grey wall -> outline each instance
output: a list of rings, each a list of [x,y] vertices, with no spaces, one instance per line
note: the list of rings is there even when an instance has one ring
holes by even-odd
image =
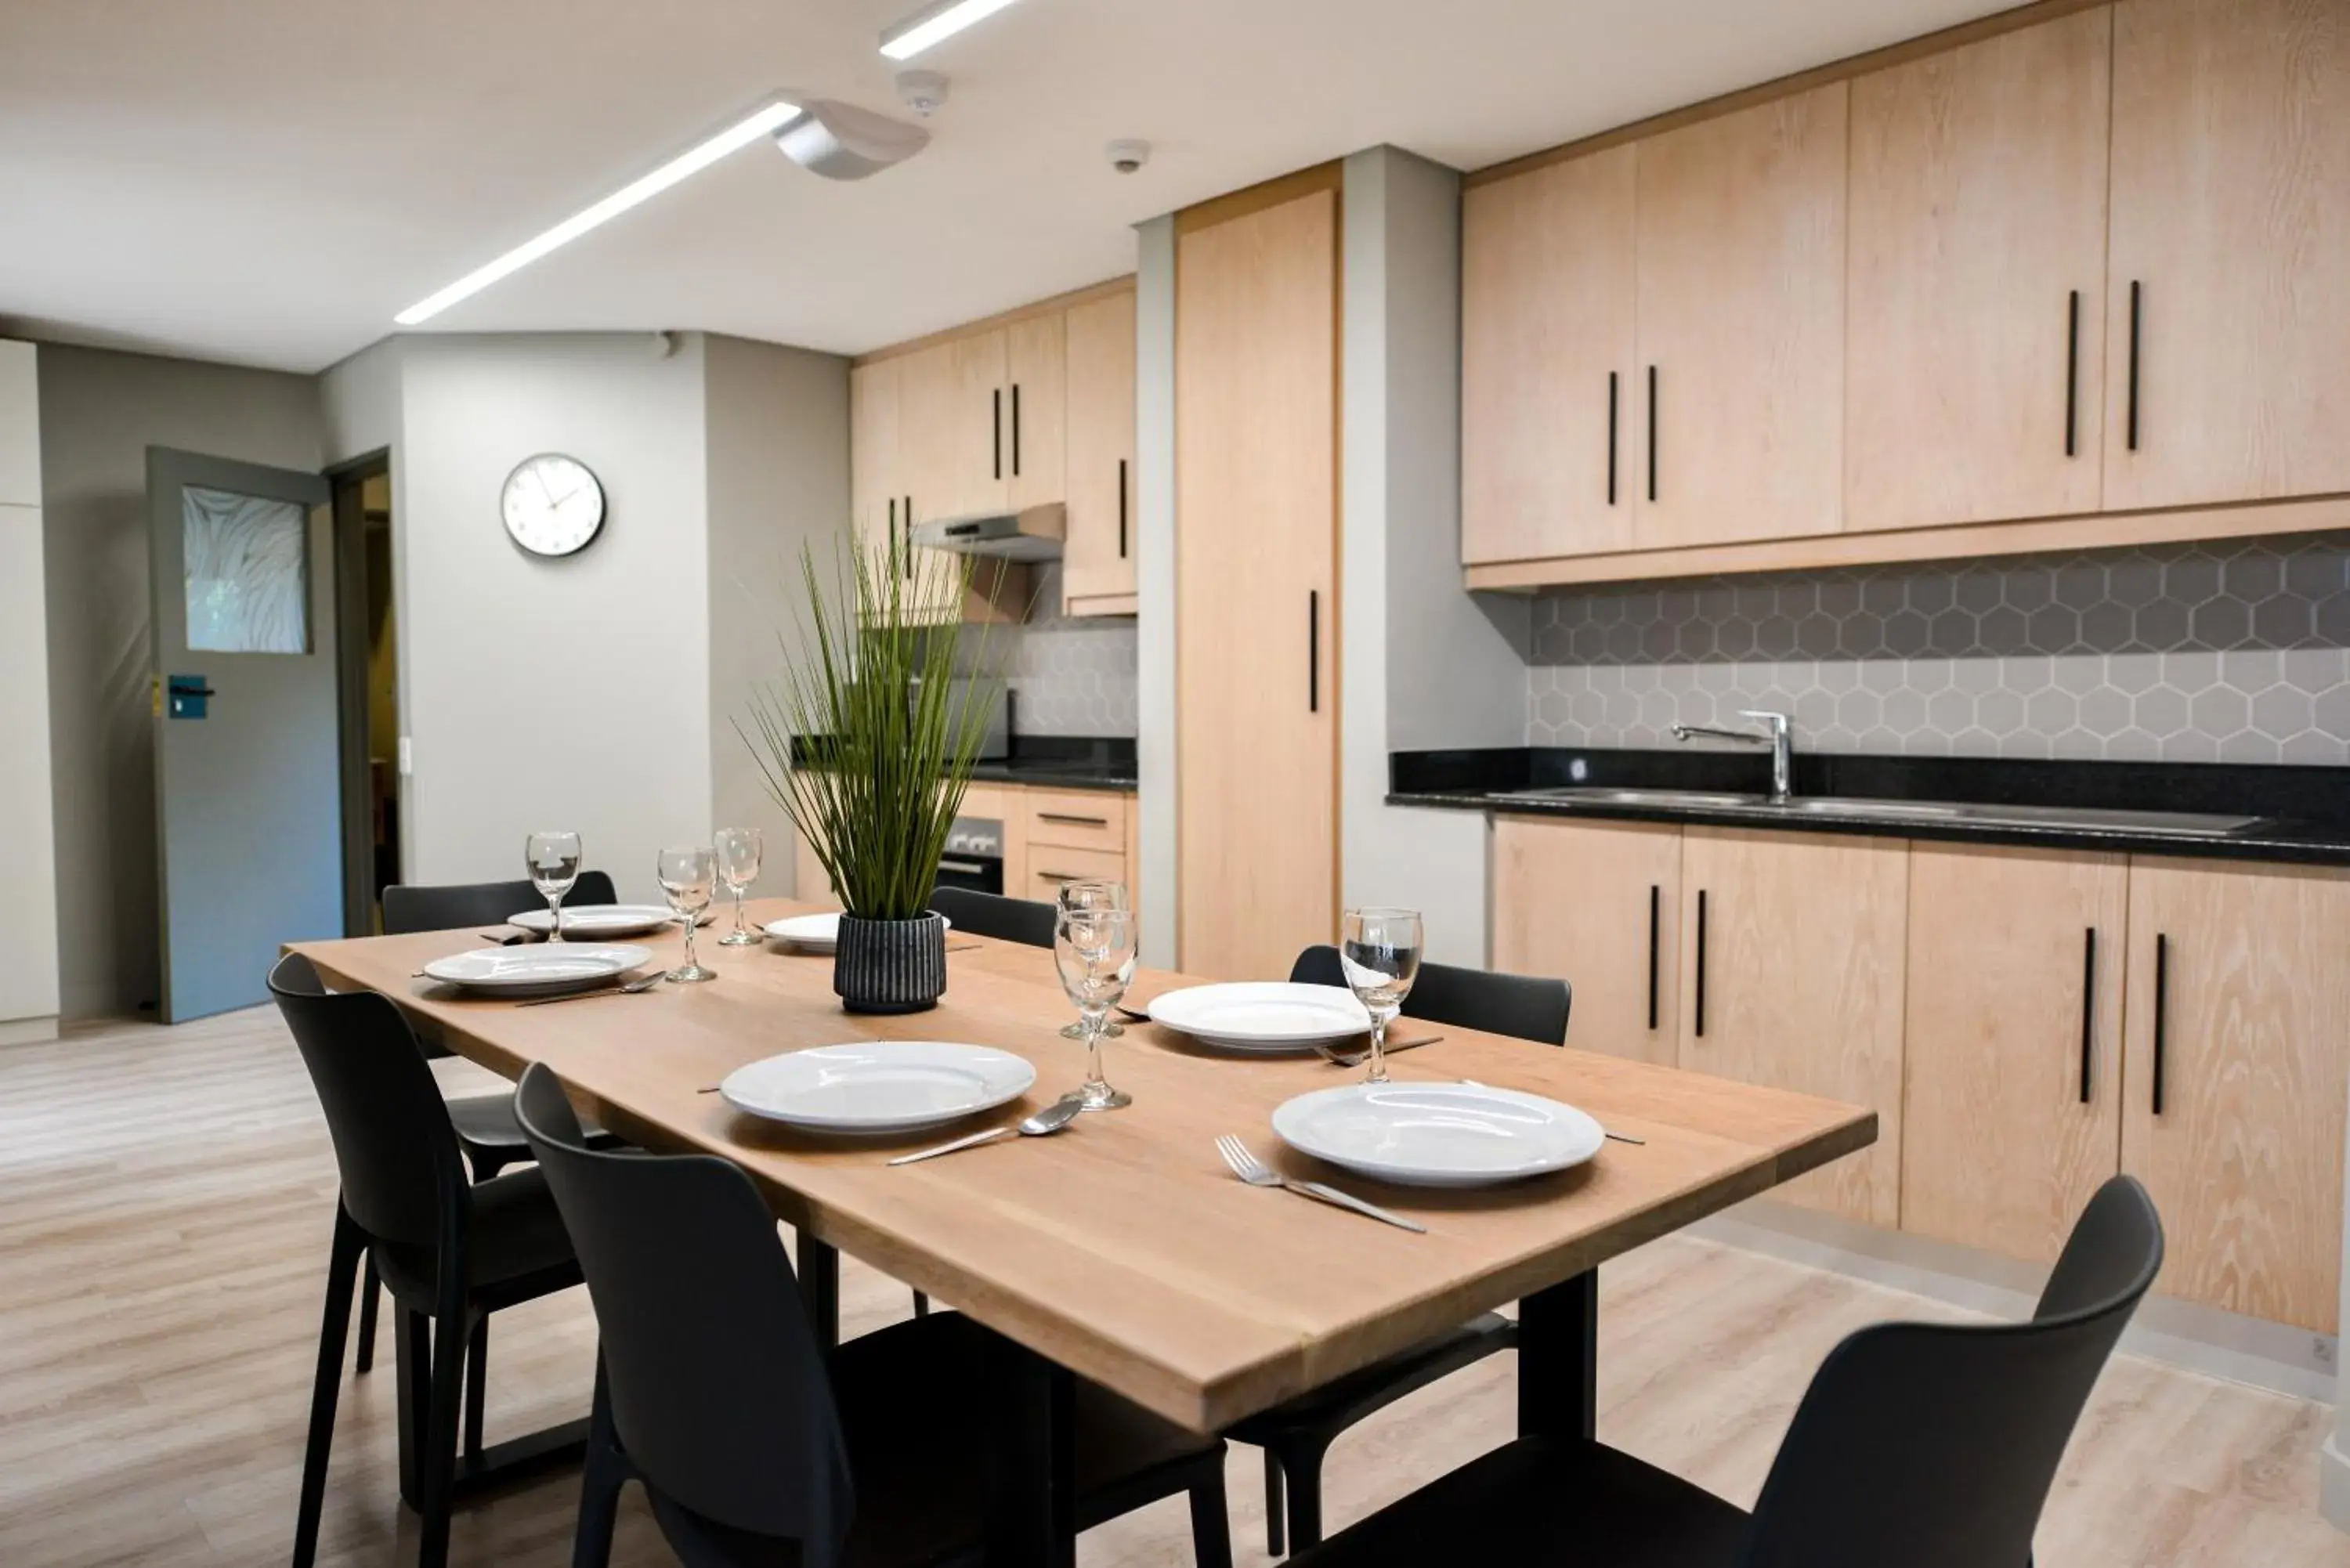
[[[1423,911],[1430,957],[1479,966],[1486,960],[1486,826],[1481,815],[1387,806],[1388,753],[1397,748],[1521,744],[1525,618],[1523,602],[1476,600],[1461,591],[1459,575],[1459,174],[1390,147],[1354,154],[1344,164],[1342,346],[1341,888],[1346,904],[1397,904]]]
[[[1823,751],[2147,760],[2350,764],[2350,535],[1766,577],[1551,592],[1535,603],[1526,733],[1532,744],[1670,745],[1669,724],[1734,722],[1738,708],[1778,708],[1794,714],[1803,747]]]
[[[1138,224],[1137,462],[1138,704],[1140,942],[1143,962],[1164,967],[1175,963],[1178,910],[1175,483],[1175,233],[1171,214]]]
[[[284,468],[315,471],[322,464],[323,436],[316,380],[308,377],[47,344],[38,354],[52,763],[55,802],[62,1012],[68,1017],[128,1012],[157,995],[158,956],[145,448],[158,444]]]
[[[789,821],[767,794],[758,763],[735,726],[756,732],[748,716],[755,687],[774,680],[803,593],[802,546],[813,548],[820,569],[828,571],[849,526],[847,360],[837,357],[714,335],[704,342],[704,393],[708,512],[709,716],[712,825],[761,827],[766,848],[758,893],[777,896],[795,890]]]

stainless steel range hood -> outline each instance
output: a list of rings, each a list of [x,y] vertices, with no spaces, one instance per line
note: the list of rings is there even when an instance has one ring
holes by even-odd
[[[1065,504],[1057,502],[1038,504],[1015,511],[995,511],[919,524],[912,532],[912,543],[920,546],[1019,562],[1058,561],[1063,556],[1066,527]]]

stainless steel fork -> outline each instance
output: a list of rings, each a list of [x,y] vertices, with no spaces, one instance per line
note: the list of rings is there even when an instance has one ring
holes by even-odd
[[[1282,1189],[1417,1233],[1426,1233],[1427,1227],[1323,1183],[1298,1181],[1285,1177],[1267,1166],[1233,1135],[1222,1135],[1215,1139],[1216,1147],[1227,1165],[1239,1179],[1253,1186]]]

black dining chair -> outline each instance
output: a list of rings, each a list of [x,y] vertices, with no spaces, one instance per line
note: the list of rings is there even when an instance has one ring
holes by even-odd
[[[459,1439],[461,1371],[471,1366],[462,1404],[466,1471],[482,1470],[484,1328],[490,1314],[580,1283],[580,1272],[544,1175],[536,1168],[469,1182],[446,1108],[408,1022],[390,1000],[371,992],[330,992],[307,959],[296,954],[281,959],[267,981],[302,1056],[327,1118],[340,1182],[296,1523],[295,1568],[307,1568],[315,1558],[354,1282],[366,1251],[393,1298],[403,1355],[401,1490],[421,1514],[421,1568],[440,1568],[446,1561]]]
[[[1268,1552],[1278,1557],[1287,1549],[1302,1550],[1321,1541],[1321,1470],[1327,1449],[1341,1433],[1418,1389],[1517,1344],[1516,1324],[1489,1312],[1428,1342],[1291,1399],[1235,1426],[1225,1435],[1263,1450]],[[1555,1045],[1564,1044],[1571,1006],[1571,988],[1562,980],[1504,974],[1423,962],[1403,1012],[1409,1017]],[[1325,944],[1305,948],[1292,967],[1291,982],[1345,987],[1336,948]]]
[[[589,1150],[556,1075],[534,1064],[520,1084],[520,1116],[577,1245],[602,1334],[599,1368],[573,1565],[592,1568],[608,1563],[619,1492],[628,1480],[642,1482],[661,1532],[687,1567],[893,1568],[967,1559],[982,1546],[992,1411],[981,1385],[987,1332],[957,1313],[902,1322],[821,1353],[770,1210],[747,1174],[722,1158]],[[1085,1529],[1178,1492],[1189,1492],[1196,1561],[1204,1568],[1230,1568],[1221,1440],[1187,1432],[1081,1379],[1075,1388],[1076,1528]]]
[[[1054,945],[1056,909],[1052,904],[949,887],[938,887],[931,892],[931,908],[949,919],[956,929],[1030,946],[1049,949]]]
[[[1888,1323],[1848,1335],[1821,1366],[1798,1408],[1751,1515],[1693,1484],[1586,1437],[1524,1437],[1472,1462],[1292,1559],[1296,1568],[1414,1568],[1436,1561],[1565,1568],[1569,1563],[1675,1568],[1972,1568],[2031,1563],[2033,1533],[2064,1450],[2098,1375],[2162,1262],[2162,1227],[2147,1193],[2132,1177],[2111,1178],[2082,1213],[2029,1322],[1991,1325]]]

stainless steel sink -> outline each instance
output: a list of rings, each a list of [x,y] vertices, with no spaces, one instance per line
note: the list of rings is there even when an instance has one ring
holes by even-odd
[[[2220,837],[2257,825],[2262,817],[2178,812],[1810,796],[1775,804],[1758,794],[1578,785],[1503,791],[1497,799],[1658,808],[1732,811],[1762,820],[1788,815],[1889,822],[1965,824],[1988,826],[2101,829],[2185,837]]]

